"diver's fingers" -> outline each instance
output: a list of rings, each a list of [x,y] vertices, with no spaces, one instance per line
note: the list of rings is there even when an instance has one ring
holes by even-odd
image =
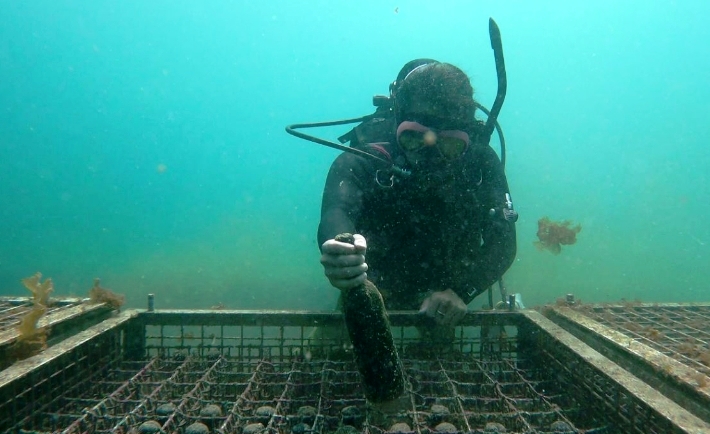
[[[350,278],[342,278],[328,277],[331,285],[341,290],[350,289],[358,286],[364,284],[367,278],[367,273],[362,273]]]
[[[358,247],[355,245],[349,243],[337,241],[335,239],[331,239],[324,242],[321,247],[321,251],[323,254],[340,255],[344,255],[361,254],[362,252],[358,251]]]
[[[364,254],[366,252],[367,248],[367,243],[365,237],[360,234],[355,234],[353,235],[354,239],[354,243],[353,243],[356,248],[357,252],[360,253]]]
[[[366,263],[362,263],[357,265],[341,267],[342,266],[324,266],[324,272],[326,276],[330,279],[349,279],[360,275],[366,273],[368,267]]]
[[[365,264],[365,259],[364,255],[358,254],[348,254],[346,255],[330,254],[325,253],[321,255],[320,263],[325,267],[338,268],[356,267]]]

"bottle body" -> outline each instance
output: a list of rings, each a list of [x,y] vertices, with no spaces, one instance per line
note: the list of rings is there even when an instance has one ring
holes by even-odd
[[[391,331],[389,321],[383,299],[379,291],[373,283],[366,279],[365,284],[342,291],[342,306],[344,317],[358,369],[361,375],[365,396],[371,403],[385,403],[395,400],[403,394],[405,387],[405,380],[401,364]],[[344,233],[334,237],[338,241],[353,244],[355,239],[352,234]]]
[[[377,288],[369,280],[363,285],[343,291],[343,311],[358,369],[362,377],[365,395],[368,400],[375,403],[386,402],[397,398],[404,392],[405,382],[401,364],[391,332],[388,318],[382,297]]]

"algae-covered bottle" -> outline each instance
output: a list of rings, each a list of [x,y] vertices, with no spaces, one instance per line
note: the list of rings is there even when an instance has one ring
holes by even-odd
[[[394,343],[387,314],[381,294],[373,283],[368,280],[364,284],[342,291],[342,303],[344,317],[353,348],[355,358],[363,383],[366,398],[372,403],[383,403],[396,399],[404,392],[405,380],[400,360]],[[354,243],[354,237],[350,234],[340,234],[334,238],[341,242]]]

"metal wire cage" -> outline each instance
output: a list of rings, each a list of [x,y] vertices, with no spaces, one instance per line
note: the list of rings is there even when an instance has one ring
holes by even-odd
[[[395,407],[384,411],[365,402],[357,370],[342,331],[342,317],[337,313],[266,311],[128,311],[78,334],[40,354],[0,373],[0,429],[12,432],[116,433],[147,432],[301,433],[380,433],[387,432],[634,433],[709,432],[710,426],[542,316],[535,311],[470,313],[445,344],[423,340],[417,331],[423,327],[422,318],[412,312],[390,312],[392,330],[408,382],[407,391]],[[314,326],[333,333],[313,334]]]
[[[573,300],[545,309],[545,315],[592,347],[706,421],[710,423],[710,303],[650,303],[632,302],[597,304],[579,304]]]
[[[37,327],[46,329],[46,345],[50,346],[72,335],[81,330],[85,329],[110,317],[113,309],[105,303],[89,303],[89,299],[75,298],[52,298],[47,310],[37,323]],[[33,308],[32,297],[0,297],[0,369],[4,369],[17,359],[14,353],[14,346],[20,337],[18,327],[22,320]]]

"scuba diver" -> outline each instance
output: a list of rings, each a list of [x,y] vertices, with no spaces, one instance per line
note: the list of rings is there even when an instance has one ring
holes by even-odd
[[[390,96],[375,96],[376,113],[359,119],[315,124],[298,124],[287,127],[287,131],[296,136],[345,151],[332,164],[324,187],[318,237],[325,274],[332,286],[342,290],[361,285],[368,279],[378,287],[388,310],[417,310],[434,324],[432,339],[450,334],[467,313],[467,305],[500,279],[513,262],[516,252],[515,213],[504,171],[504,142],[496,120],[505,95],[505,75],[499,34],[494,22],[490,19],[492,40],[499,77],[498,97],[490,112],[476,102],[469,77],[456,66],[431,59],[417,59],[406,63],[390,86]],[[339,139],[351,143],[346,147],[295,131],[300,128],[358,122],[359,125]],[[498,127],[502,149],[501,159],[489,145],[493,129]],[[354,244],[336,241],[335,236],[342,233],[354,233]],[[477,108],[488,114],[487,123],[475,118]]]

